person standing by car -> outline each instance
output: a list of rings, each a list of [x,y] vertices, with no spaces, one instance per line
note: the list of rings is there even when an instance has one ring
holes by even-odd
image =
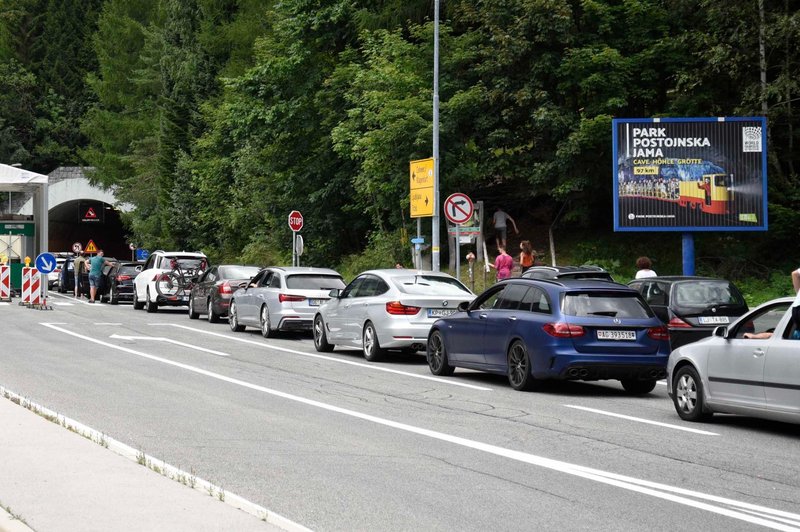
[[[83,272],[86,268],[87,261],[82,250],[76,256],[73,262],[74,272],[74,296],[77,298],[81,297],[82,282],[81,281]]]
[[[638,258],[636,262],[636,266],[638,270],[636,273],[635,278],[638,279],[654,277],[657,277],[657,273],[651,269],[652,263],[650,259],[646,255]]]
[[[97,255],[90,260],[89,282],[90,288],[90,303],[94,303],[97,291],[100,285],[103,274],[103,268],[107,265],[113,265],[113,262],[105,259],[103,249],[97,251]]]
[[[513,260],[511,256],[507,254],[505,247],[499,247],[499,254],[494,263],[490,263],[489,266],[497,270],[496,279],[498,281],[509,278],[511,276],[511,272],[513,268]]]

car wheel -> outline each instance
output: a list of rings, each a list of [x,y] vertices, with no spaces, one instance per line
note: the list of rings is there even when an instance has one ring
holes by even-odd
[[[634,395],[642,395],[650,392],[656,387],[656,380],[622,379],[620,382],[627,393]]]
[[[531,390],[534,386],[534,379],[531,373],[531,364],[529,355],[523,342],[517,340],[510,347],[508,353],[508,379],[513,389],[520,391]]]
[[[269,310],[267,306],[263,305],[261,309],[260,315],[261,333],[264,338],[271,338],[275,336],[275,332],[272,328],[269,314]]]
[[[220,320],[220,315],[215,312],[213,306],[211,298],[208,298],[207,305],[207,316],[208,322],[213,323],[218,323]]]
[[[145,307],[147,312],[150,313],[154,313],[158,311],[158,303],[151,300],[149,289],[146,292],[146,298]]]
[[[313,327],[313,335],[315,348],[319,352],[333,352],[334,346],[328,342],[324,322],[321,316],[317,315],[314,320]]]
[[[703,387],[702,382],[696,370],[691,366],[686,365],[680,368],[676,373],[673,380],[674,385],[673,400],[676,411],[681,418],[688,421],[701,421],[709,419],[713,413],[704,411],[704,404]]]
[[[119,304],[119,295],[118,288],[114,285],[112,285],[110,291],[110,295],[109,300],[110,304],[115,305]]]
[[[362,333],[362,348],[365,359],[372,362],[382,359],[385,354],[385,350],[380,347],[379,340],[375,328],[371,322],[367,322]]]
[[[449,364],[449,360],[447,355],[442,336],[440,331],[436,330],[431,333],[428,340],[426,354],[429,367],[432,374],[440,376],[448,376],[453,374],[455,368]]]
[[[199,315],[196,311],[195,309],[194,302],[194,297],[190,296],[188,304],[188,311],[189,319],[198,319]]]
[[[144,303],[139,301],[138,296],[138,294],[136,289],[134,286],[133,297],[133,308],[136,310],[140,310],[144,308]]]
[[[228,320],[230,328],[233,332],[240,332],[245,330],[245,326],[239,324],[237,310],[236,306],[235,301],[232,301],[229,309]]]

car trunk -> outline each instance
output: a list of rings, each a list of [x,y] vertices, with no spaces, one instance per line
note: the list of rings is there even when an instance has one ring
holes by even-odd
[[[402,306],[407,307],[418,308],[419,310],[412,315],[408,309],[406,316],[411,324],[420,324],[431,323],[437,319],[454,313],[461,302],[470,301],[471,297],[458,298],[450,296],[432,296],[426,297],[409,295],[400,298],[399,302]]]

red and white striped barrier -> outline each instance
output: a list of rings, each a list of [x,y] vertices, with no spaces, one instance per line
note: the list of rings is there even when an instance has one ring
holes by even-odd
[[[31,289],[30,285],[31,281],[31,270],[35,269],[27,266],[22,268],[22,274],[21,278],[22,282],[21,287],[21,294],[20,305],[28,305],[30,302]]]
[[[2,264],[0,267],[0,301],[11,301],[10,276],[10,266],[6,264]]]
[[[36,268],[32,268],[31,275],[31,280],[30,287],[31,291],[30,300],[30,306],[40,306],[42,302],[41,274]]]

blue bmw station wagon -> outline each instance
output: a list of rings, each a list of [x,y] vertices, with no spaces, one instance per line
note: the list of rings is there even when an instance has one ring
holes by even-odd
[[[512,278],[494,285],[470,303],[459,305],[459,311],[434,323],[428,337],[427,358],[431,372],[436,375],[450,375],[459,367],[507,375],[511,386],[518,390],[534,389],[537,381],[546,379],[590,381],[608,379],[619,380],[626,391],[632,394],[644,394],[652,391],[658,379],[664,378],[670,349],[668,331],[636,290],[613,282],[593,280],[543,280]]]

